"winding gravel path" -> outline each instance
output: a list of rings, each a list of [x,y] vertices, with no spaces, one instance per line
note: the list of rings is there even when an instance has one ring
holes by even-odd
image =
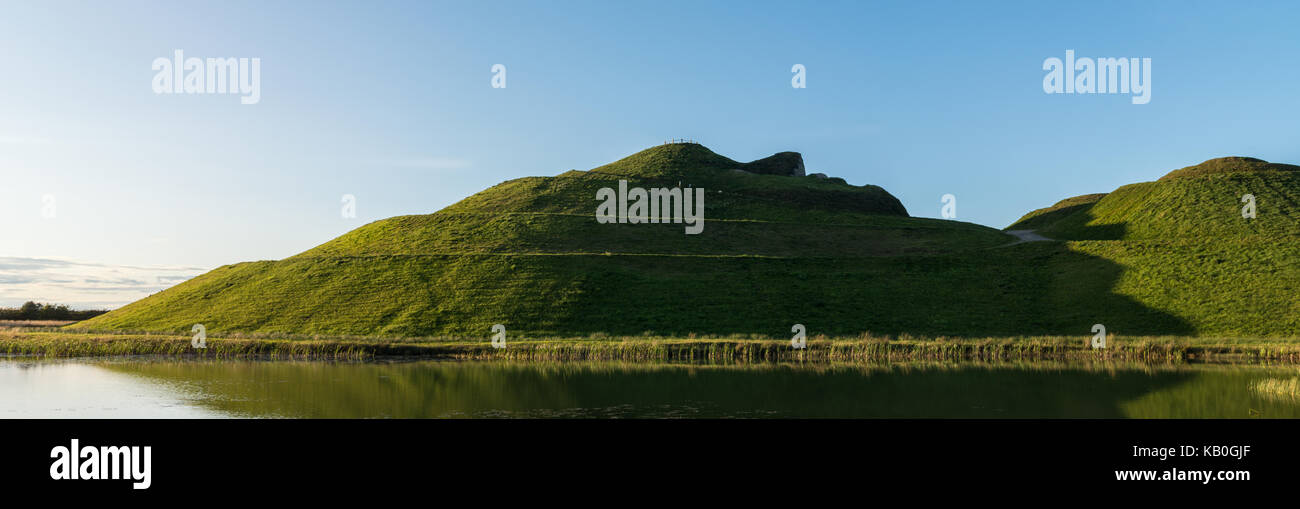
[[[1009,246],[1027,242],[1048,241],[1054,240],[1036,233],[1035,230],[1005,230],[1004,233],[1011,235],[1017,238],[1017,240],[1001,247]]]

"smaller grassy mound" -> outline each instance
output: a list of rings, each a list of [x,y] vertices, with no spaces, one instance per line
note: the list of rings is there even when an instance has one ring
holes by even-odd
[[[1049,237],[1065,240],[1137,240],[1231,238],[1289,239],[1300,235],[1300,166],[1270,163],[1254,158],[1226,157],[1173,171],[1156,181],[1137,183],[1123,186],[1087,204],[1093,195],[1081,196],[1030,213],[1008,228],[1015,229],[1035,229]],[[1254,195],[1256,206],[1256,218],[1242,218],[1243,196]]]

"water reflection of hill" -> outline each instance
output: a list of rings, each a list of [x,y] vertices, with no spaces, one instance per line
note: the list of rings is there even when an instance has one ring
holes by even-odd
[[[798,367],[791,365],[706,366],[622,364],[526,364],[447,362],[368,363],[142,361],[105,363],[105,368],[176,386],[198,396],[195,404],[240,415],[323,418],[330,417],[784,417],[925,418],[1150,418],[1248,417],[1262,413],[1264,417],[1300,417],[1300,404],[1261,396],[1251,391],[1252,382],[1270,376],[1295,376],[1298,370],[1215,366],[1150,367],[1137,365],[1075,365],[1055,363]]]

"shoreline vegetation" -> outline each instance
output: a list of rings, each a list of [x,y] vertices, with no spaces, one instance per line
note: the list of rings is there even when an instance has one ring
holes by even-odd
[[[154,355],[213,359],[256,358],[310,360],[368,360],[390,358],[533,361],[731,362],[854,362],[957,361],[970,360],[1009,361],[1112,360],[1157,363],[1208,362],[1257,363],[1300,363],[1300,338],[1230,338],[1174,336],[1109,336],[1106,349],[1092,350],[1089,336],[957,337],[878,336],[867,334],[851,337],[808,336],[806,349],[795,350],[789,339],[743,335],[714,337],[610,336],[510,338],[505,349],[494,349],[489,338],[449,337],[398,338],[382,337],[270,334],[208,333],[205,350],[193,349],[190,335],[132,331],[104,332],[51,327],[56,324],[25,325],[0,323],[0,356],[23,356],[56,358]]]

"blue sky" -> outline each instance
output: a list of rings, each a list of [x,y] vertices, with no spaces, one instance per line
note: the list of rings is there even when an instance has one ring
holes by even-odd
[[[1300,163],[1299,128],[1300,38],[1293,35],[1300,7],[1283,3],[1056,2],[553,2],[209,2],[7,2],[0,27],[0,217],[5,218],[0,243],[0,306],[32,298],[113,306],[136,297],[77,294],[82,282],[107,280],[101,270],[80,276],[35,276],[14,259],[74,261],[81,267],[157,268],[160,273],[136,278],[143,296],[180,274],[235,262],[289,257],[372,220],[402,214],[429,213],[505,179],[595,167],[673,137],[691,137],[736,160],[751,160],[789,149],[803,153],[808,170],[884,187],[900,198],[913,216],[938,217],[943,194],[958,196],[958,219],[1002,228],[1026,212],[1069,196],[1109,190],[1221,155],[1248,155],[1279,162]],[[261,102],[241,106],[236,96],[154,94],[151,62],[180,48],[187,56],[261,58]],[[1063,58],[1067,48],[1081,56],[1152,58],[1152,101],[1138,106],[1122,95],[1048,95],[1042,89],[1044,58]],[[357,196],[357,218],[340,218],[340,196]],[[793,64],[807,66],[807,89],[789,86]],[[491,88],[491,66],[507,65],[507,88]],[[57,200],[54,218],[42,216],[45,195]]]

